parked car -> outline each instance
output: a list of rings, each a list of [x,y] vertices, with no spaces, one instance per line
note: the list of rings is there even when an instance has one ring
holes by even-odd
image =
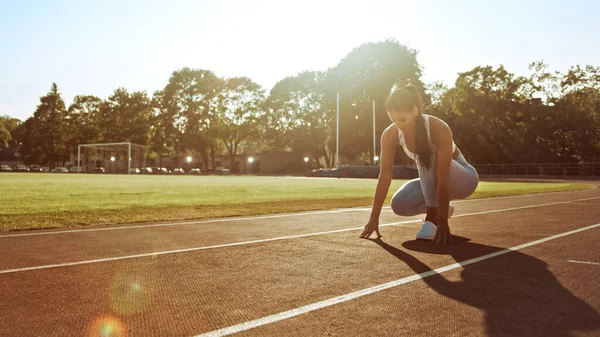
[[[225,174],[229,174],[230,172],[228,168],[222,167],[218,167],[214,169],[216,174],[221,174],[221,175]]]
[[[141,173],[141,170],[138,168],[130,168],[130,172],[128,173],[133,174],[137,174]]]
[[[79,173],[83,172],[82,168],[81,167],[73,166],[68,170],[72,173]]]
[[[12,172],[13,170],[10,166],[6,165],[0,165],[0,172]]]
[[[51,172],[58,173],[67,173],[70,171],[65,167],[57,167]]]
[[[174,169],[173,169],[172,173],[175,174],[185,174],[185,170],[182,168],[176,168]]]
[[[168,169],[163,167],[164,168],[158,167],[152,167],[152,173],[155,174],[168,174],[170,173]]]
[[[105,173],[105,168],[103,167],[95,167],[94,170],[95,173]]]
[[[198,168],[192,168],[189,173],[192,175],[199,175],[201,174],[201,170]]]
[[[42,167],[39,165],[30,165],[29,170],[29,172],[42,172]]]
[[[51,171],[50,168],[51,167],[45,166],[43,167],[42,168],[42,172],[49,172]]]
[[[13,168],[13,172],[29,172],[29,169],[24,165],[15,165]]]
[[[143,174],[153,174],[153,172],[152,168],[148,167],[144,167],[142,168],[140,173]]]

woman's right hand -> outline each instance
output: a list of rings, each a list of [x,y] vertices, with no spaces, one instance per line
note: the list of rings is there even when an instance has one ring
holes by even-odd
[[[377,181],[377,185],[373,202],[373,208],[368,222],[360,236],[360,238],[369,238],[375,231],[377,235],[377,239],[381,238],[381,234],[379,232],[379,217],[383,203],[384,203],[391,183],[394,169],[395,148],[399,141],[399,133],[395,125],[396,124],[390,124],[382,134],[381,139],[380,169],[380,173]]]
[[[377,236],[377,240],[378,239],[382,237],[379,231],[379,221],[378,219],[370,218],[367,224],[365,225],[364,230],[360,236],[360,238],[369,238],[373,232],[376,232]]]

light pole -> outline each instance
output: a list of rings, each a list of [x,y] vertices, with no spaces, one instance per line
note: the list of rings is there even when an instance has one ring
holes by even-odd
[[[335,164],[336,168],[339,167],[339,123],[340,125],[339,116],[339,102],[340,96],[338,91],[336,101],[336,155]]]
[[[375,100],[372,101],[373,107],[373,112],[372,110],[373,120],[373,158],[374,160],[373,165],[374,163],[375,165],[379,158],[378,158],[376,150],[376,127],[375,108]]]
[[[178,163],[178,168],[181,168],[181,143],[179,139],[178,140],[178,151],[177,155]]]
[[[247,161],[248,161],[249,165],[249,168],[251,174],[252,172],[252,165],[254,161],[254,158],[253,157],[249,157]]]

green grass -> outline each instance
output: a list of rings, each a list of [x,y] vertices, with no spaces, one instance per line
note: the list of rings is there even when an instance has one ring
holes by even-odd
[[[371,205],[377,180],[279,177],[229,176],[151,176],[51,174],[13,173],[1,173],[0,178],[0,231],[40,228],[71,227],[110,224],[252,215]],[[513,183],[481,182],[478,189],[471,198],[477,198],[586,189],[592,187],[584,184],[556,183]],[[405,181],[392,181],[387,203],[391,196]]]

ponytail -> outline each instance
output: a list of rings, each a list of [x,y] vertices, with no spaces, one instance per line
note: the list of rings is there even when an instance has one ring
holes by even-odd
[[[386,103],[386,107],[387,111],[394,110],[401,112],[411,111],[416,106],[418,110],[418,115],[416,116],[415,125],[416,156],[419,163],[427,169],[431,166],[431,160],[433,153],[429,145],[429,139],[425,123],[425,119],[423,115],[423,107],[419,93],[414,86],[409,85],[400,88],[394,87],[393,90]]]

